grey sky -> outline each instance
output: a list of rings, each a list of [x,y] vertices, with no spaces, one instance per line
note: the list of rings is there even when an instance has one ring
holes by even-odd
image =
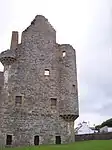
[[[51,0],[0,0],[0,51],[7,50],[10,46],[10,42],[11,34],[12,30],[18,30],[21,36],[22,29],[23,31],[27,27],[37,14],[41,14],[48,18],[51,24],[53,25],[57,32],[57,42],[62,43],[68,43],[73,45],[76,50],[77,58],[78,79],[79,91],[80,116],[77,120],[76,124],[81,121],[90,121],[91,125],[100,123],[104,120],[112,117],[112,109],[111,111],[112,105],[112,73],[112,0]],[[0,65],[1,70],[4,68]]]

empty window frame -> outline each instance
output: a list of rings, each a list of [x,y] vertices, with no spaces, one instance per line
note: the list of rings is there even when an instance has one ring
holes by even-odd
[[[51,107],[56,107],[57,103],[57,98],[51,98]]]
[[[22,96],[15,96],[15,104],[18,105],[18,104],[22,104]]]
[[[49,69],[45,69],[44,74],[45,76],[49,76],[50,74],[50,73]]]
[[[6,138],[6,145],[12,145],[12,135],[7,135]]]
[[[63,58],[64,57],[66,56],[66,52],[64,50],[62,53]]]

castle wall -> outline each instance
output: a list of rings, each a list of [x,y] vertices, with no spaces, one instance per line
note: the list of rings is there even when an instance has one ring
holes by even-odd
[[[0,55],[0,59],[4,65],[4,89],[2,93],[1,110],[0,109],[1,115],[0,121],[2,124],[0,127],[1,134],[0,135],[0,139],[2,139],[2,144],[6,145],[6,135],[12,135],[12,146],[29,145],[34,145],[34,136],[39,135],[39,144],[54,144],[56,139],[55,140],[56,135],[61,137],[61,143],[68,143],[74,141],[74,117],[70,120],[66,120],[66,118],[63,118],[63,115],[75,115],[76,119],[78,115],[77,93],[72,93],[73,83],[77,88],[76,77],[75,63],[74,59],[75,55],[74,50],[69,47],[59,46],[56,42],[56,32],[49,23],[47,19],[42,16],[36,16],[36,17],[29,27],[22,33],[22,39],[21,44],[18,45],[16,49],[10,50],[5,52]],[[61,54],[65,49],[67,55],[64,59]],[[45,71],[47,71],[48,75],[44,75]],[[19,98],[19,104],[18,102],[16,98]],[[75,101],[73,100],[75,96]]]
[[[67,143],[71,142],[70,135],[70,133],[68,133],[68,129],[67,122],[66,122],[61,119],[56,120],[55,116],[52,115],[52,117],[49,115],[48,114],[44,116],[43,115],[41,116],[37,114],[28,114],[28,115],[23,112],[14,112],[14,113],[9,115],[9,117],[5,117],[4,119],[5,123],[4,127],[2,130],[3,137],[2,138],[4,145],[6,144],[6,135],[8,135],[8,134],[13,136],[13,140],[12,145],[15,146],[34,145],[34,137],[35,135],[39,135],[39,144],[55,144],[55,136],[61,136],[61,143]],[[10,122],[9,120],[10,117]]]

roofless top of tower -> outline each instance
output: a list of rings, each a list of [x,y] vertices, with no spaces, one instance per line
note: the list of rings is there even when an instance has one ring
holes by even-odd
[[[40,15],[37,15],[31,23],[30,26],[27,27],[22,33],[21,41],[22,43],[26,41],[37,40],[35,41],[40,41],[42,39],[43,41],[47,41],[49,44],[49,40],[51,44],[51,40],[53,44],[54,43],[56,42],[56,32],[55,30],[49,22],[48,19],[47,20],[44,16]]]
[[[31,25],[26,28],[23,32],[27,31],[30,27],[35,26],[36,28],[36,26],[40,29],[39,27],[41,27],[42,31],[45,29],[47,29],[49,32],[49,30],[53,32],[55,32],[55,30],[51,24],[49,23],[48,19],[41,15],[37,15],[31,23]],[[43,30],[43,26],[44,24],[44,28]]]

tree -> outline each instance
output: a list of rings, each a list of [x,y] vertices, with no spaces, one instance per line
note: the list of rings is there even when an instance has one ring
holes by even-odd
[[[101,124],[101,127],[108,126],[108,127],[112,127],[112,118],[107,120]]]
[[[96,129],[99,133],[100,127],[100,125],[96,125],[98,126],[95,126],[95,131]]]
[[[95,129],[99,131],[99,129],[105,126],[112,127],[112,118],[109,119],[105,121],[100,125],[95,126]]]

